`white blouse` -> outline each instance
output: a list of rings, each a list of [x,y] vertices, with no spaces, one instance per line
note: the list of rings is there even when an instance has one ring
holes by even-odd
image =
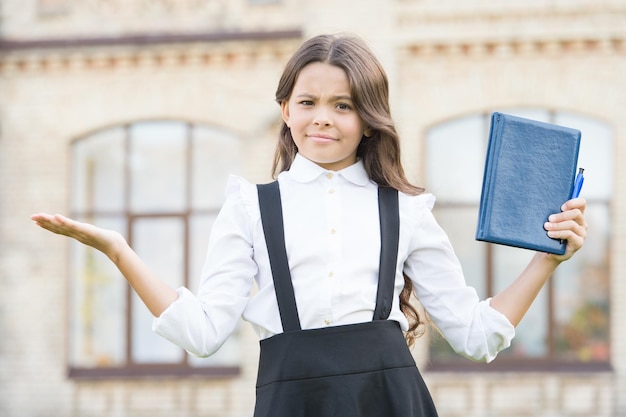
[[[380,248],[377,185],[370,181],[361,161],[338,172],[327,170],[297,154],[290,170],[279,175],[286,247],[301,325],[303,329],[359,323],[372,320],[376,297]],[[197,296],[185,288],[178,288],[179,298],[152,322],[155,332],[197,356],[210,356],[224,343],[242,317],[251,324],[261,339],[280,333],[282,329],[260,217],[256,186],[238,177],[230,177],[226,200],[212,228],[201,284]],[[492,361],[499,351],[509,346],[515,332],[507,317],[490,307],[489,300],[480,301],[475,290],[466,285],[461,267],[447,236],[437,223],[431,212],[435,198],[429,194],[414,196],[399,193],[400,223],[399,247],[396,271],[394,301],[389,319],[398,321],[405,331],[409,325],[399,306],[399,295],[404,285],[403,272],[412,279],[417,296],[431,319],[456,351],[474,360]],[[259,291],[252,291],[255,281]]]

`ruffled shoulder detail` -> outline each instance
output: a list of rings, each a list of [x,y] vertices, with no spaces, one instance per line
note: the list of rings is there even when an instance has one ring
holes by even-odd
[[[417,227],[426,216],[431,216],[431,210],[433,209],[435,202],[435,198],[433,194],[427,193],[416,195],[410,195],[402,193],[399,193],[399,205],[401,220],[412,229]]]
[[[234,204],[241,204],[252,219],[259,218],[260,214],[258,204],[258,197],[256,185],[249,182],[245,179],[236,175],[229,175],[225,191],[225,197],[227,202],[234,202]]]
[[[417,210],[421,209],[425,209],[432,210],[434,206],[436,199],[434,195],[430,193],[425,193],[417,195],[408,195],[400,192],[400,204],[402,204],[404,199],[407,201],[403,202],[413,209]]]

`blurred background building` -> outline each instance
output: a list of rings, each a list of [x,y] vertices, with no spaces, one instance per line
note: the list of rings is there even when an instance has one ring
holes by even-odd
[[[239,174],[254,182],[268,181],[280,116],[272,97],[285,61],[304,39],[323,32],[353,32],[365,37],[385,65],[391,82],[393,114],[403,141],[403,157],[409,178],[437,195],[436,215],[448,233],[463,263],[468,280],[484,298],[499,290],[518,274],[532,253],[475,242],[474,237],[490,113],[495,110],[579,128],[583,133],[580,161],[588,176],[582,193],[588,200],[589,237],[584,249],[554,275],[520,326],[513,346],[490,364],[477,364],[455,355],[431,329],[413,351],[443,417],[593,417],[626,415],[626,279],[626,2],[619,0],[529,0],[522,2],[443,0],[314,0],[2,0],[0,12],[0,417],[251,416],[258,350],[257,338],[245,322],[215,357],[196,359],[151,333],[151,316],[103,256],[33,227],[28,216],[36,211],[59,212],[121,231],[140,255],[172,285],[196,288],[211,223],[222,202],[228,174]]]

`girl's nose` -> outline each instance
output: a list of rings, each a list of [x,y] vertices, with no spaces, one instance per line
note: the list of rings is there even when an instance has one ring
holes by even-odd
[[[320,106],[316,108],[316,111],[314,116],[313,123],[318,126],[327,126],[331,124],[331,119],[328,110],[323,107],[324,106]]]

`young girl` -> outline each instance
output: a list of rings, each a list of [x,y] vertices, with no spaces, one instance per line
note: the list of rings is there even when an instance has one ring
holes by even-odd
[[[457,352],[475,360],[490,361],[511,342],[515,328],[554,269],[580,249],[586,236],[585,200],[571,199],[543,225],[550,237],[568,240],[564,256],[537,253],[523,272],[507,289],[488,300],[480,301],[475,290],[466,285],[461,268],[447,237],[430,213],[435,199],[407,181],[401,163],[398,137],[389,111],[387,78],[379,62],[359,38],[322,35],[306,41],[287,64],[275,94],[284,118],[273,167],[278,182],[258,187],[234,176],[228,185],[226,201],[212,229],[202,282],[197,296],[184,288],[173,290],[149,270],[118,233],[56,215],[38,214],[31,217],[40,227],[75,239],[104,253],[114,262],[155,317],[153,330],[197,356],[209,356],[223,344],[242,316],[257,330],[261,345],[255,416],[289,417],[306,416],[437,416],[434,405],[411,356],[404,335],[411,344],[421,321],[408,300],[414,290],[429,316]],[[259,291],[251,297],[254,280]]]

